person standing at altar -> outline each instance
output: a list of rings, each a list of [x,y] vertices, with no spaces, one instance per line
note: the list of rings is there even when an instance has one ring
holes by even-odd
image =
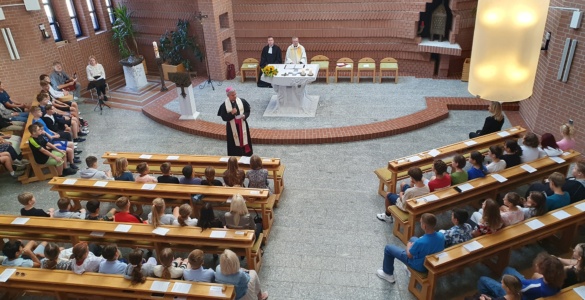
[[[306,64],[307,62],[307,56],[305,50],[303,46],[299,44],[299,40],[298,37],[294,37],[293,36],[292,41],[293,44],[288,47],[286,54],[286,59],[285,63],[288,64]]]
[[[237,97],[236,90],[229,86],[226,90],[227,97],[224,102],[220,107],[217,114],[219,116],[226,122],[226,130],[227,148],[228,156],[249,156],[253,155],[252,143],[249,128],[247,121],[250,115],[250,104],[244,99]]]
[[[282,64],[282,53],[281,48],[274,44],[274,40],[272,36],[269,36],[267,40],[268,40],[268,44],[263,49],[261,54],[260,67],[261,69],[270,64]],[[261,80],[261,76],[259,76],[257,87],[273,87],[270,83],[265,82]],[[262,72],[262,70],[259,71]]]

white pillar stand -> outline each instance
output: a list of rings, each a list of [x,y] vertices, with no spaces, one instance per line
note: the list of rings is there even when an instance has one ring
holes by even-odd
[[[184,88],[187,95],[184,99],[181,93],[181,88],[177,87],[176,89],[178,97],[175,100],[179,102],[180,113],[181,115],[179,120],[195,120],[201,112],[196,111],[196,107],[193,89],[193,86],[188,87]]]
[[[136,92],[140,90],[143,87],[147,85],[147,81],[144,68],[142,63],[132,67],[123,66],[124,73],[126,84],[126,88]]]

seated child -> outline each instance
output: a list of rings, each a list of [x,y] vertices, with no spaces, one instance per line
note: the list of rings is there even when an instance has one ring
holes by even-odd
[[[86,219],[89,220],[97,220],[112,221],[113,219],[114,213],[115,215],[117,209],[113,208],[105,215],[101,215],[100,212],[100,203],[98,200],[92,199],[87,202],[86,206],[87,212]]]
[[[59,150],[56,146],[49,142],[42,136],[43,132],[43,128],[37,124],[31,124],[28,128],[31,135],[29,141],[30,148],[36,163],[42,165],[56,166],[58,176],[66,176],[76,174],[76,170],[70,168],[66,168],[66,162],[64,158],[66,153],[64,150]]]
[[[400,209],[404,211],[405,210],[406,200],[420,196],[421,196],[430,192],[429,187],[424,184],[423,179],[423,174],[421,169],[417,167],[413,167],[408,170],[408,174],[410,178],[410,183],[412,187],[407,184],[401,183],[400,188],[401,191],[400,194],[388,193],[385,200],[385,206],[386,208],[385,213],[377,214],[377,218],[382,221],[389,222],[393,222],[390,212],[387,208],[391,205],[396,205]]]
[[[521,164],[522,149],[521,148],[516,140],[508,140],[505,144],[504,149],[504,153],[501,158],[503,160],[506,162],[506,168],[508,168]]]
[[[467,172],[468,174],[468,180],[472,180],[472,179],[485,177],[485,176],[488,172],[485,166],[483,165],[484,157],[481,153],[477,151],[473,151],[470,155],[469,161],[472,166]]]
[[[99,268],[101,262],[105,260],[103,257],[96,257],[93,253],[89,251],[89,247],[87,242],[81,242],[76,244],[73,248],[72,253],[72,271],[77,274],[82,274],[85,272],[98,272]]]
[[[489,174],[490,173],[495,173],[505,169],[506,167],[506,161],[502,159],[503,153],[503,148],[500,146],[493,145],[495,146],[490,146],[489,150],[488,151],[488,156],[491,158],[492,162],[487,165],[486,168]]]
[[[36,200],[33,194],[29,192],[26,192],[19,194],[18,199],[19,203],[24,206],[21,210],[21,216],[28,216],[49,217],[53,217],[54,209],[50,208],[47,212],[41,209],[34,208],[35,203],[36,205]]]
[[[442,160],[438,160],[433,163],[432,170],[435,174],[428,183],[428,186],[431,193],[436,190],[451,186],[451,176],[447,172],[447,166]]]
[[[6,257],[2,262],[2,266],[9,267],[25,267],[40,268],[40,261],[37,255],[44,256],[44,249],[46,245],[46,241],[37,246],[37,243],[34,241],[29,241],[24,247],[20,239],[15,241],[9,241],[5,243],[3,249],[3,253]],[[25,259],[20,256],[25,255],[30,259]]]
[[[535,160],[546,156],[546,154],[543,150],[538,148],[539,144],[539,140],[535,133],[527,133],[523,139],[521,148],[522,152],[521,157],[521,162],[524,163],[530,162]]]
[[[153,200],[152,211],[148,215],[148,223],[153,225],[154,229],[162,225],[172,225],[178,215],[178,207],[173,208],[173,214],[165,214],[165,210],[166,208],[165,204],[164,199],[160,198],[156,198]]]
[[[452,167],[451,180],[451,185],[456,185],[468,181],[468,175],[464,168],[466,165],[466,160],[464,156],[462,155],[457,155],[453,158],[451,166]]]
[[[187,204],[183,204],[179,207],[178,211],[178,215],[177,219],[173,221],[173,225],[186,226],[197,226],[198,220],[198,219],[190,217],[192,213],[192,209],[191,205]]]
[[[204,252],[198,249],[194,249],[189,255],[188,260],[191,269],[185,269],[183,272],[183,279],[188,281],[203,282],[214,282],[215,278],[215,273],[213,269],[203,269],[204,256]]]
[[[179,180],[180,185],[181,184],[187,184],[200,185],[201,183],[201,179],[196,177],[194,177],[192,165],[187,165],[183,167],[182,172],[182,173],[184,177]],[[159,178],[158,177],[160,183],[160,176]]]
[[[134,181],[134,177],[132,173],[128,169],[128,162],[126,158],[124,157],[120,157],[115,160],[116,167],[116,172],[114,175],[114,179],[120,181],[129,181],[133,182]]]
[[[87,168],[81,171],[80,172],[80,177],[84,179],[110,180],[115,180],[112,176],[111,171],[104,171],[106,172],[97,169],[98,165],[98,163],[97,165],[98,159],[94,156],[89,156],[85,159],[87,167]]]
[[[150,170],[149,169],[148,164],[145,162],[140,162],[136,167],[136,169],[139,174],[139,175],[135,180],[135,182],[144,183],[158,183],[157,179],[155,177],[151,176],[148,174]]]
[[[43,269],[69,270],[73,269],[72,268],[72,264],[71,260],[61,258],[60,255],[61,249],[57,244],[53,243],[49,243],[45,246],[44,253],[45,258],[41,259],[40,263],[40,267]]]
[[[130,207],[131,203],[128,197],[120,197],[115,203],[117,208],[117,212],[114,215],[114,222],[139,223],[143,223],[140,217],[130,213]]]
[[[187,263],[181,258],[175,259],[172,250],[169,248],[165,248],[161,251],[160,258],[161,265],[155,266],[153,271],[155,276],[163,279],[175,279],[182,278],[183,274],[183,270],[187,268]]]
[[[559,147],[555,140],[554,136],[550,133],[544,133],[541,137],[541,143],[540,143],[542,151],[544,151],[546,155],[552,157],[556,156],[560,156],[564,152]]]
[[[178,178],[171,175],[171,164],[168,162],[164,162],[166,163],[161,164],[160,168],[162,175],[157,178],[157,182],[160,183],[174,183],[178,184],[180,183]]]
[[[452,216],[451,220],[454,225],[453,227],[447,230],[442,230],[438,231],[443,234],[445,238],[445,248],[461,243],[468,241],[472,238],[471,234],[473,230],[470,224],[466,223],[468,219],[469,215],[466,210],[460,209],[454,209],[452,212]]]
[[[258,188],[267,189],[269,188],[268,177],[268,170],[264,169],[262,164],[262,160],[259,156],[254,154],[250,159],[250,166],[251,170],[248,171],[245,176],[248,180],[248,188]]]
[[[54,212],[53,217],[56,218],[82,219],[85,219],[86,212],[85,209],[82,209],[78,212],[72,210],[71,199],[67,198],[60,198],[58,201],[58,211]]]
[[[110,244],[105,246],[102,252],[102,256],[105,260],[101,261],[99,268],[99,273],[108,274],[123,274],[127,267],[127,264],[118,260],[121,255],[120,251],[115,244]]]
[[[562,150],[565,151],[572,149],[574,149],[576,145],[576,142],[574,138],[575,133],[575,129],[573,125],[571,120],[570,119],[569,123],[566,123],[562,125],[561,124],[560,131],[563,137],[564,138],[557,142],[558,147]]]
[[[205,180],[204,178],[201,182],[201,185],[216,186],[223,186],[223,183],[219,180],[215,179],[215,170],[213,167],[209,166],[205,169]]]
[[[555,172],[548,177],[550,189],[554,192],[552,195],[546,197],[546,202],[548,212],[549,211],[564,207],[570,204],[570,196],[568,192],[563,192],[562,188],[565,183],[565,176],[561,173]]]
[[[523,205],[522,210],[524,214],[524,218],[527,219],[538,216],[541,216],[547,213],[546,200],[545,196],[542,192],[534,191],[530,191],[528,195],[524,201]]]
[[[477,224],[474,229],[472,233],[472,237],[477,237],[482,235],[495,233],[504,227],[504,223],[502,219],[498,205],[493,199],[488,198],[482,203],[483,209],[483,214],[479,213],[479,218],[478,216],[478,212],[475,212],[472,216],[471,220]]]
[[[504,203],[500,208],[501,216],[505,226],[509,226],[520,222],[524,220],[524,213],[520,205],[526,201],[517,194],[518,193],[512,192],[508,192],[504,197],[503,202]]]
[[[143,263],[143,254],[142,250],[136,249],[129,253],[129,263],[126,268],[123,274],[125,279],[130,280],[132,285],[146,282],[146,277],[154,277],[154,273],[153,271],[156,264],[156,260],[154,257],[150,257],[146,263]]]

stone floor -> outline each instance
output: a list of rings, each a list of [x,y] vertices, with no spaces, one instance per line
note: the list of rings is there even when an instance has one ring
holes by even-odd
[[[254,145],[255,154],[269,157],[280,157],[286,166],[285,190],[275,214],[274,228],[264,254],[264,262],[260,275],[263,288],[269,292],[272,299],[415,299],[407,290],[408,278],[403,264],[396,261],[396,284],[390,284],[376,277],[375,271],[381,267],[385,244],[404,245],[392,235],[392,225],[377,220],[375,214],[384,211],[383,199],[376,193],[378,182],[373,170],[385,165],[389,160],[466,139],[469,132],[480,128],[487,113],[483,111],[453,111],[447,119],[425,128],[390,137],[358,142],[316,145]],[[101,115],[92,111],[93,105],[81,104],[80,109],[90,124],[91,132],[86,142],[80,144],[82,161],[88,155],[100,156],[106,151],[128,151],[217,155],[225,154],[225,142],[191,135],[164,127],[135,111],[116,109],[107,110]],[[0,214],[18,214],[20,209],[16,197],[20,192],[30,191],[35,194],[38,208],[55,207],[58,197],[45,182],[22,185],[5,173],[0,176]],[[441,279],[435,297],[450,299],[463,291],[473,290],[478,276],[490,273],[482,266],[478,265]],[[528,264],[539,248],[529,247],[514,256],[514,265]],[[390,110],[399,110],[408,104],[397,101],[383,104]],[[447,227],[446,218],[442,218],[442,227]],[[363,114],[376,110],[364,109]],[[503,128],[511,126],[507,120]]]

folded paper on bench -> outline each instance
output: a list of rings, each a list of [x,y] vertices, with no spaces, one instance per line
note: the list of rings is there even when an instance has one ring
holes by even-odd
[[[30,219],[31,218],[26,218],[18,217],[14,219],[11,223],[11,224],[18,225],[23,225],[27,223]]]
[[[144,184],[141,189],[146,190],[153,190],[156,186],[156,184]]]
[[[573,289],[573,291],[579,296],[583,299],[585,299],[585,286],[580,286]]]
[[[250,158],[252,158],[247,156],[243,156],[239,159],[238,163],[245,164],[250,164]]]
[[[143,154],[139,156],[139,158],[144,159],[150,159],[152,156],[153,155]]]
[[[506,131],[500,131],[502,132],[498,132],[498,135],[502,137],[505,137],[510,136],[510,133]]]
[[[170,282],[160,281],[153,281],[153,282],[150,288],[151,291],[165,292],[167,291],[170,284]]]
[[[525,164],[520,167],[530,173],[536,172],[538,170],[533,167],[527,164]]]
[[[468,243],[463,246],[464,248],[470,252],[472,252],[480,249],[483,248],[483,245],[477,241],[473,241],[473,242]]]
[[[109,183],[106,181],[96,181],[94,184],[94,186],[99,187],[104,187]]]
[[[551,157],[549,156],[550,159],[559,164],[564,163],[565,161],[565,160],[559,157]]]
[[[181,157],[179,156],[173,156],[169,155],[171,156],[167,156],[167,160],[177,160]]]
[[[504,182],[508,180],[508,179],[503,176],[499,174],[491,174],[491,176],[499,182]]]
[[[415,162],[421,160],[421,159],[422,158],[417,155],[410,157],[407,159],[409,162]]]
[[[158,227],[151,232],[158,235],[164,236],[171,230],[167,228]]]
[[[66,179],[63,183],[63,184],[68,185],[74,185],[77,181],[77,179]]]
[[[428,153],[430,156],[434,157],[438,156],[441,152],[436,149],[433,149],[428,152]]]
[[[585,211],[585,203],[581,203],[577,205],[575,205],[576,208],[582,211]]]
[[[477,144],[477,142],[472,140],[470,140],[463,143],[466,144],[464,145],[471,146]]]
[[[0,282],[6,282],[16,271],[16,269],[15,269],[9,268],[11,269],[5,269],[0,275]]]
[[[121,224],[117,226],[114,230],[114,231],[119,232],[128,232],[132,227],[132,225]]]
[[[189,293],[192,286],[191,284],[185,283],[175,282],[171,291],[171,292],[178,293],[188,294]]]
[[[553,216],[560,220],[570,217],[571,215],[565,211],[563,210],[559,210],[561,211],[557,211],[551,214],[553,215]]]
[[[218,160],[221,162],[228,162],[229,161],[229,157],[222,157]]]
[[[220,286],[211,286],[209,292],[210,295],[223,295],[223,288]]]
[[[226,235],[226,231],[213,231],[210,233],[210,237],[213,238],[224,238]]]
[[[529,222],[524,223],[531,228],[533,230],[535,230],[544,226],[546,225],[537,219],[536,219]]]

